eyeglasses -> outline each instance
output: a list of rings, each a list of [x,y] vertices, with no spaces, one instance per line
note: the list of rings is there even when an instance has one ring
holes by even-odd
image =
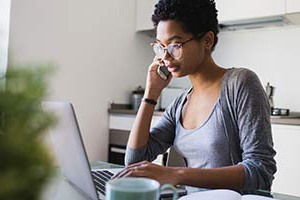
[[[190,41],[203,37],[205,34],[206,33],[201,33],[191,38],[184,42],[180,43],[169,44],[165,49],[162,45],[161,45],[157,43],[151,43],[151,44],[153,47],[153,49],[157,57],[163,57],[166,51],[168,52],[170,56],[174,59],[177,59],[181,57],[182,51],[182,46],[186,44]]]

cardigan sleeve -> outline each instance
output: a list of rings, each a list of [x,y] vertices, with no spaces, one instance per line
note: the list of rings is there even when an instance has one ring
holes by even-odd
[[[151,128],[150,131],[149,139],[147,144],[139,148],[133,148],[127,147],[125,157],[125,165],[131,164],[145,160],[150,161],[150,162],[156,159],[157,156],[166,152],[168,148],[172,146],[175,136],[176,116],[175,118],[177,108],[179,103],[185,94],[183,93],[173,101],[171,105],[167,107],[157,125]]]
[[[270,109],[266,94],[257,75],[252,71],[244,69],[237,76],[235,96],[235,104],[237,123],[239,134],[239,139],[242,156],[242,160],[239,164],[243,165],[245,172],[245,176],[244,189],[246,190],[257,189],[270,190],[275,173],[277,169],[274,157],[276,153],[273,147],[273,143],[270,120]]]

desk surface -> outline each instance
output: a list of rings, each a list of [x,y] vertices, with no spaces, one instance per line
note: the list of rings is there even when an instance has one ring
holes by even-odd
[[[49,182],[45,190],[42,195],[41,200],[85,200],[87,199],[66,181],[61,177],[59,173],[58,172],[57,176],[53,177]],[[113,168],[122,167],[122,166],[99,161],[97,162],[92,162],[91,165],[92,168],[96,169]],[[300,200],[300,197],[297,197],[283,194],[273,193],[272,194],[275,199],[282,200]]]

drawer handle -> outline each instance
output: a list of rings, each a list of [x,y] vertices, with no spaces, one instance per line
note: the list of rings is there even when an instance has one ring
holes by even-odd
[[[126,153],[126,150],[124,149],[113,147],[111,147],[111,152],[119,153],[124,154]]]

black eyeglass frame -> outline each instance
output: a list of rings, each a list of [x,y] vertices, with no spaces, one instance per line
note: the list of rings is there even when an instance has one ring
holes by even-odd
[[[169,46],[171,45],[175,46],[173,45],[178,45],[179,48],[182,48],[182,46],[193,40],[195,40],[203,37],[206,33],[207,32],[203,32],[199,34],[195,36],[194,36],[186,41],[179,43],[170,44],[166,47],[163,47],[159,44],[155,42],[154,43],[150,43],[151,46],[153,46],[153,49],[156,55],[157,55],[157,54],[154,49],[154,46],[157,45],[161,46],[163,50],[163,54],[165,54],[166,50],[168,52],[170,56],[174,59],[177,59],[181,57],[181,54],[180,52],[180,56],[179,56],[176,58],[173,57],[169,50]]]

